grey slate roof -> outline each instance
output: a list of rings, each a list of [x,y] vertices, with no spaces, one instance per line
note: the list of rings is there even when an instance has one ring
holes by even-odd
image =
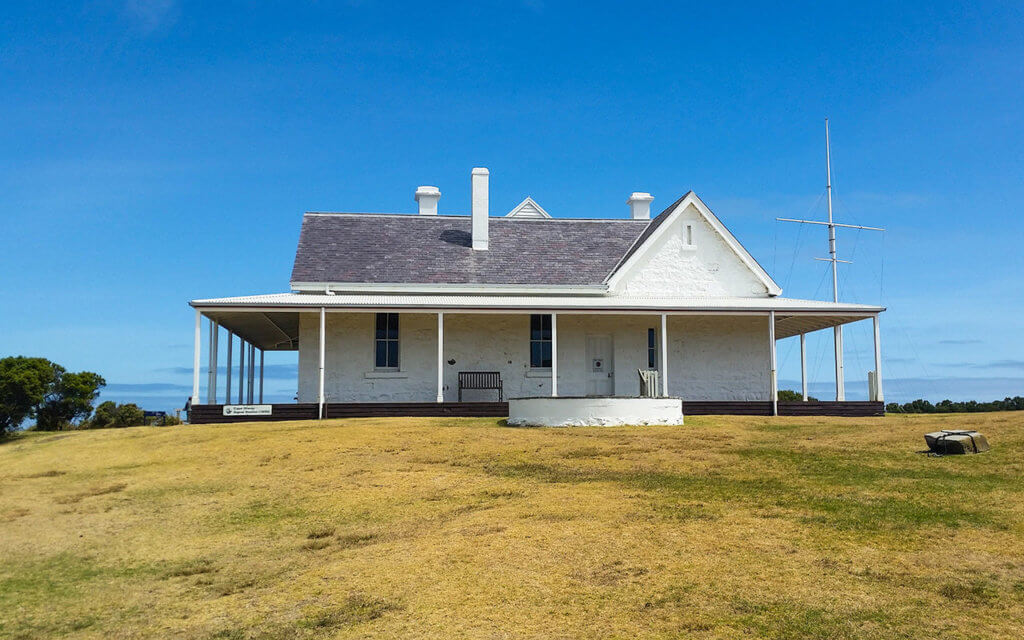
[[[327,214],[309,213],[304,216],[291,283],[351,283],[529,285],[600,285],[634,246],[649,227],[657,221],[557,219],[538,220],[494,217],[489,219],[489,250],[475,252],[471,247],[471,218],[467,216],[433,216],[382,214]]]

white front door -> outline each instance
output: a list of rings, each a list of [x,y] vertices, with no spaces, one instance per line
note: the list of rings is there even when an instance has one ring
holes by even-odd
[[[614,395],[614,370],[612,344],[612,337],[608,335],[586,335],[587,396],[609,396]]]

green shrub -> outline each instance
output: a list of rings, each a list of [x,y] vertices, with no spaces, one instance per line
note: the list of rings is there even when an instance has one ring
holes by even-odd
[[[105,401],[97,407],[93,417],[87,424],[87,428],[117,428],[143,425],[145,421],[144,411],[133,403],[118,404],[112,401]]]
[[[114,401],[105,401],[96,407],[94,414],[85,426],[88,428],[107,428],[113,426],[117,405]]]
[[[798,402],[802,401],[802,394],[795,391],[786,389],[786,390],[778,390],[777,400],[781,402]],[[817,398],[808,395],[808,401],[813,402],[818,402]]]

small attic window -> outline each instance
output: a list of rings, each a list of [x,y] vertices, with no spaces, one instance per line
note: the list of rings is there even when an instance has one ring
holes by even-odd
[[[693,229],[692,225],[686,225],[685,232],[685,241],[686,245],[691,246],[693,245]]]

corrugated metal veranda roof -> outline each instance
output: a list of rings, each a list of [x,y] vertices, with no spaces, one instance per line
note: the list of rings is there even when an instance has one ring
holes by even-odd
[[[864,319],[885,310],[878,306],[772,297],[758,298],[723,297],[709,298],[650,298],[615,296],[542,296],[369,294],[336,294],[279,293],[248,296],[193,300],[190,305],[261,349],[272,350],[295,350],[298,342],[298,314],[324,308],[334,312],[347,310],[364,312],[382,310],[417,312],[490,313],[518,313],[547,312],[593,314],[623,314],[652,313],[712,315],[776,313],[776,336],[780,339]]]

